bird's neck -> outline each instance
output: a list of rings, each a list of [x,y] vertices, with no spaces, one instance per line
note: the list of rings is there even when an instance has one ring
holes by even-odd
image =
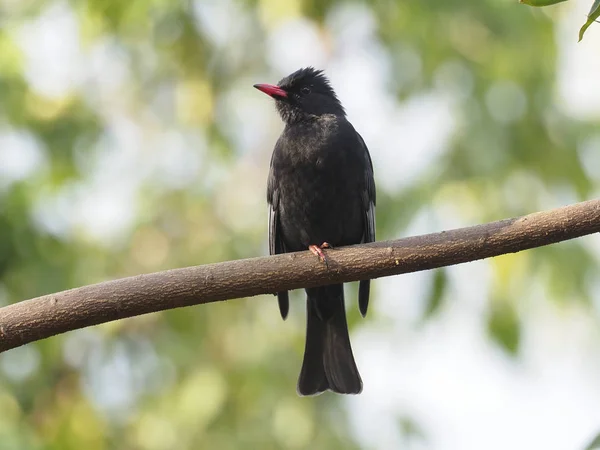
[[[286,104],[278,102],[277,107],[280,116],[286,125],[291,125],[301,123],[312,123],[324,120],[330,120],[331,117],[345,118],[345,113],[343,108],[336,110],[332,108],[331,112],[322,112],[318,114],[310,113],[302,109],[295,105]]]
[[[305,125],[312,126],[327,125],[331,123],[336,121],[345,119],[345,115],[335,114],[334,113],[328,114],[319,114],[321,115],[310,114],[303,112],[298,113],[293,113],[285,116],[281,114],[281,116],[286,126],[290,126]]]
[[[278,108],[280,116],[283,121],[286,125],[291,125],[304,122],[310,122],[315,120],[317,116],[307,113],[299,108],[286,105],[282,108]]]

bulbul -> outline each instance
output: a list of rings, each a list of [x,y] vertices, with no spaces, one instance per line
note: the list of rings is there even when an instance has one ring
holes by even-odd
[[[364,141],[347,119],[345,112],[332,87],[322,71],[309,67],[301,69],[282,79],[277,85],[257,84],[253,86],[272,97],[285,127],[275,146],[272,156],[267,189],[267,198],[269,205],[269,245],[270,255],[309,249],[326,263],[325,248],[375,241],[375,213],[376,193],[371,159]],[[297,388],[299,395],[315,395],[327,390],[345,394],[359,394],[362,390],[362,382],[352,353],[345,311],[343,283],[307,289],[307,326],[304,358]],[[359,286],[359,309],[364,318],[368,309],[370,280],[363,280]],[[285,319],[289,310],[289,297],[286,291],[277,293],[281,316]]]

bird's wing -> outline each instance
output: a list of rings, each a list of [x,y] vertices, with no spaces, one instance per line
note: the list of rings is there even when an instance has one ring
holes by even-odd
[[[268,229],[269,239],[269,251],[270,255],[285,253],[285,248],[280,230],[279,215],[279,191],[277,187],[277,180],[273,165],[273,156],[271,162],[271,167],[268,179],[267,188],[267,199],[269,206],[269,225]],[[287,317],[289,310],[289,298],[288,291],[277,292],[277,294],[280,312],[283,319]]]
[[[365,168],[365,179],[364,188],[362,195],[364,210],[364,224],[363,243],[375,242],[375,216],[376,194],[372,161],[367,147],[362,137],[357,133],[360,142],[363,148],[366,161]],[[359,309],[363,317],[366,316],[369,301],[370,287],[370,280],[362,280],[359,284]]]

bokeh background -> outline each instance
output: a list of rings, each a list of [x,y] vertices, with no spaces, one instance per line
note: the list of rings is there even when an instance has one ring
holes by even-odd
[[[274,82],[303,65],[326,69],[352,121],[370,147],[378,186],[377,233],[380,240],[497,220],[596,197],[600,195],[600,26],[593,25],[579,45],[576,37],[592,2],[573,0],[552,8],[532,9],[512,0],[377,0],[371,1],[301,0],[0,0],[0,305],[77,286],[140,273],[267,254],[266,178],[271,151],[282,126],[270,99],[251,87],[256,82]],[[582,449],[600,428],[600,239],[597,235],[544,248],[445,269],[377,280],[369,318],[358,318],[355,286],[346,287],[355,356],[366,386],[361,396],[297,398],[295,387],[302,356],[305,324],[303,294],[295,294],[289,319],[281,322],[274,297],[265,296],[152,314],[69,333],[0,354],[0,450],[312,448],[419,449]]]

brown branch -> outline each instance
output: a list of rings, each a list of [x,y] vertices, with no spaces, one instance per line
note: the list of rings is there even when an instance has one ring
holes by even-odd
[[[0,308],[0,352],[68,331],[137,315],[180,307],[313,286],[387,276],[436,268],[524,250],[574,238],[600,231],[600,199],[511,219],[432,234],[329,250],[329,270],[308,251],[289,254],[240,260],[172,270],[109,281],[36,298]]]

